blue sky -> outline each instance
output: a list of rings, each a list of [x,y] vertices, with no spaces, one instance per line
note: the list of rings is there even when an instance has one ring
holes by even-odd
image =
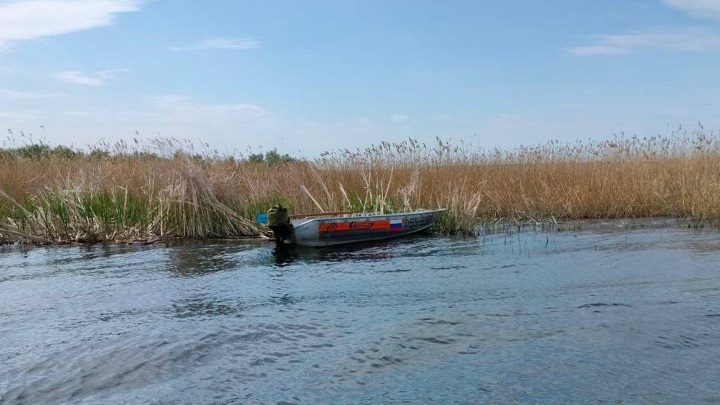
[[[327,150],[362,148],[383,141],[397,142],[410,137],[432,143],[435,137],[485,148],[507,148],[550,141],[601,140],[622,133],[641,136],[669,133],[681,125],[692,129],[701,121],[707,130],[717,131],[720,119],[720,0],[633,0],[459,1],[409,0],[387,1],[93,0],[0,0],[0,126],[12,131],[17,143],[21,132],[50,143],[81,147],[108,141],[173,137],[224,152],[266,151],[273,148],[295,156],[314,157]]]

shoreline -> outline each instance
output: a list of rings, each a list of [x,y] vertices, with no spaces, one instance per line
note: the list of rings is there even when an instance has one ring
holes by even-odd
[[[466,233],[460,236],[471,238],[487,235],[532,232],[550,233],[555,232],[589,232],[606,231],[612,232],[631,231],[642,229],[661,229],[676,228],[699,229],[720,229],[720,222],[716,220],[696,220],[691,218],[659,217],[645,217],[643,218],[624,218],[584,219],[539,222],[531,221],[486,221],[477,223],[473,233]],[[171,236],[160,238],[126,240],[118,239],[111,239],[88,241],[79,241],[75,240],[54,242],[42,240],[37,242],[31,238],[11,240],[0,238],[0,249],[12,246],[29,246],[33,247],[50,246],[80,246],[103,245],[146,245],[165,244],[177,242],[251,242],[274,243],[274,239],[264,235],[256,236],[220,237],[187,237]],[[455,236],[436,230],[431,233],[440,236]]]

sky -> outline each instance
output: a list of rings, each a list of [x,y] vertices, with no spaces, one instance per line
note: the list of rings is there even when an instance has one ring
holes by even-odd
[[[224,153],[255,153],[272,150],[298,157],[315,157],[325,151],[357,150],[385,141],[393,143],[412,138],[430,144],[438,137],[449,142],[487,149],[560,142],[610,139],[617,134],[649,136],[702,125],[708,132],[720,129],[720,0],[463,0],[307,0],[0,0],[0,130],[7,132],[6,145],[36,141],[79,148],[122,140],[130,142],[170,137]]]

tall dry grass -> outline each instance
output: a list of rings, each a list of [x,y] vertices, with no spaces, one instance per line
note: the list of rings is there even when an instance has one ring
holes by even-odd
[[[173,141],[157,140],[153,153],[124,145],[106,145],[90,153],[48,153],[22,154],[7,148],[0,155],[0,236],[5,242],[20,239],[41,243],[58,243],[71,241],[146,240],[173,237],[229,237],[260,234],[263,230],[254,224],[253,217],[276,202],[289,206],[292,212],[341,211],[387,212],[438,207],[449,209],[437,228],[448,233],[471,233],[478,222],[508,221],[537,222],[598,218],[619,218],[671,216],[705,220],[720,220],[720,139],[700,128],[690,133],[678,131],[669,135],[644,138],[622,136],[603,142],[586,141],[573,144],[552,143],[509,150],[479,150],[466,145],[443,142],[427,145],[411,140],[393,144],[387,142],[361,150],[327,153],[315,161],[292,161],[275,164],[252,163],[245,159],[214,154],[197,154]]]

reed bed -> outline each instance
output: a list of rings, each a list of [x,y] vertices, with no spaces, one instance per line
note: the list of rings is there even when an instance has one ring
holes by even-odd
[[[253,222],[256,215],[277,202],[289,207],[292,213],[330,211],[394,212],[422,208],[448,208],[437,227],[438,232],[472,234],[478,223],[507,222],[540,223],[582,219],[656,217],[688,218],[694,221],[715,221],[720,219],[720,140],[716,134],[700,128],[690,132],[676,131],[668,135],[642,138],[620,136],[601,142],[588,141],[569,144],[554,142],[509,150],[484,150],[439,140],[430,146],[411,139],[393,144],[385,142],[362,150],[330,152],[313,161],[293,159],[273,152],[264,155],[230,156],[204,151],[199,153],[175,140],[154,140],[150,147],[137,144],[100,145],[83,151],[34,143],[0,149],[0,240],[4,242],[60,243],[118,241],[154,241],[169,238],[218,238],[263,235],[264,229]]]

